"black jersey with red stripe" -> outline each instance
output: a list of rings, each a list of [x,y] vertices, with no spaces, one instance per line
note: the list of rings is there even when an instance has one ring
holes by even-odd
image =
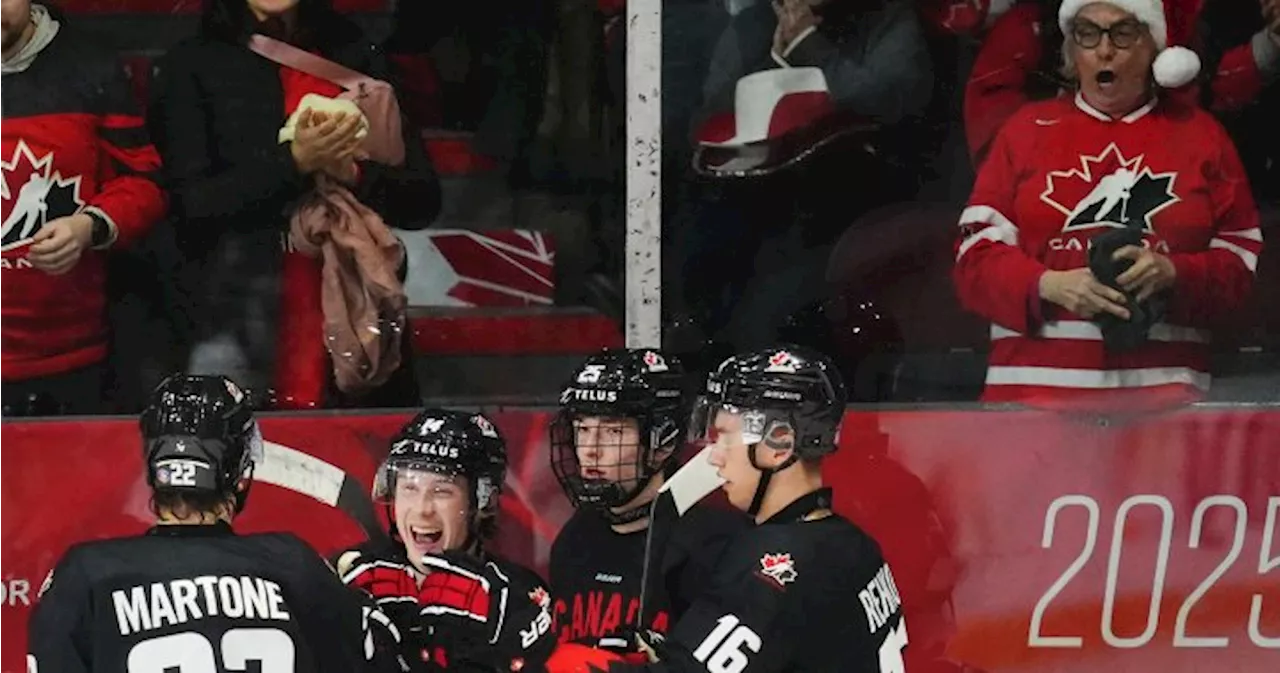
[[[160,163],[115,54],[65,24],[26,70],[3,74],[0,161],[3,173],[3,229],[0,238],[0,342],[4,380],[23,380],[65,372],[96,363],[105,357],[107,345],[105,306],[105,251],[87,250],[73,270],[54,277],[33,267],[27,256],[33,237],[51,221],[80,212],[94,213],[107,221],[113,229],[113,246],[134,241],[165,214],[166,198],[154,179]]]

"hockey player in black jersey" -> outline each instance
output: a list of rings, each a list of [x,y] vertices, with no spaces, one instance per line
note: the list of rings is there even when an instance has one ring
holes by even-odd
[[[716,573],[694,605],[674,625],[664,642],[652,643],[649,664],[624,663],[616,654],[572,644],[560,644],[542,667],[551,673],[606,671],[610,673],[770,673],[788,671],[811,673],[902,673],[908,638],[898,589],[876,542],[860,529],[831,510],[831,491],[821,485],[820,459],[835,450],[847,393],[834,366],[824,355],[801,348],[784,347],[729,358],[711,375],[695,412],[694,429],[703,431],[713,441],[710,462],[716,466],[729,501],[752,516],[756,522],[732,541],[717,565]],[[452,585],[471,583],[470,605],[485,603],[485,610],[438,610],[432,622],[439,628],[468,629],[499,642],[518,637],[512,626],[485,615],[500,614],[506,596],[520,595],[521,588],[478,568],[454,575]],[[430,582],[446,581],[437,573]]]
[[[710,578],[717,556],[733,534],[745,527],[746,520],[737,513],[698,506],[684,516],[669,537],[661,567],[661,581],[651,583],[644,624],[638,624],[646,535],[651,501],[677,464],[678,454],[686,440],[690,406],[683,369],[677,361],[651,349],[620,349],[603,351],[585,360],[562,391],[559,413],[550,428],[552,470],[577,510],[555,538],[550,555],[550,583],[554,598],[555,626],[559,641],[630,648],[634,639],[627,635],[641,629],[663,633],[689,606]]]
[[[69,548],[46,580],[29,623],[28,673],[164,673],[197,671],[224,673],[239,671],[340,673],[404,670],[398,654],[398,635],[388,618],[367,599],[336,580],[324,559],[299,538],[287,533],[236,535],[230,524],[244,506],[263,443],[258,427],[239,387],[224,377],[177,375],[159,384],[141,417],[144,463],[157,523],[142,536],[82,543]]]
[[[508,605],[512,617],[527,613],[526,624],[534,620],[542,624],[540,636],[549,633],[551,618],[549,594],[534,571],[492,556],[484,545],[496,533],[500,494],[505,481],[507,461],[506,443],[493,423],[483,414],[432,408],[420,412],[393,436],[388,455],[377,471],[372,498],[386,507],[390,528],[388,537],[371,540],[340,554],[335,565],[343,581],[370,594],[398,626],[402,636],[404,658],[414,670],[474,670],[472,649],[484,648],[486,658],[500,654],[487,642],[479,644],[425,632],[420,612],[423,606],[437,603],[430,593],[424,597],[422,583],[429,570],[422,559],[430,555],[464,558],[487,571],[509,576],[525,588],[525,598]],[[518,645],[507,659],[524,656]],[[548,652],[554,643],[538,641],[539,646]]]

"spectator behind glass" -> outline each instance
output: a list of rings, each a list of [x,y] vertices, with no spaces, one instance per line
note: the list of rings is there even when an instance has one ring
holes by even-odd
[[[1000,128],[1022,104],[1030,100],[1057,95],[1062,82],[1057,69],[1057,46],[1062,36],[1055,22],[1060,0],[1025,0],[998,19],[984,40],[966,87],[964,110],[965,130],[974,164],[980,163]],[[1246,42],[1235,45],[1207,63],[1207,82],[1199,96],[1193,90],[1187,93],[1217,112],[1236,110],[1254,101],[1265,87],[1280,77],[1280,20],[1273,15],[1270,28],[1256,33]],[[1189,33],[1204,5],[1203,0],[1168,0],[1167,5],[1178,9],[1178,15],[1170,14],[1175,24],[1186,24]],[[1264,8],[1276,5],[1276,0],[1258,0]]]
[[[717,43],[703,91],[711,113],[731,110],[737,81],[743,76],[773,67],[821,67],[838,106],[888,123],[923,112],[932,92],[932,71],[929,53],[915,8],[909,0],[778,0],[756,4],[738,12]]]
[[[166,167],[179,241],[190,264],[188,284],[204,303],[193,316],[197,335],[189,366],[191,373],[226,375],[240,381],[260,398],[273,386],[278,406],[293,408],[360,405],[406,406],[418,403],[407,338],[402,366],[385,385],[356,401],[337,394],[323,338],[319,261],[284,248],[294,201],[311,189],[315,176],[324,173],[347,184],[356,198],[379,214],[389,226],[405,229],[425,227],[440,211],[440,185],[412,125],[404,123],[406,158],[402,167],[354,160],[356,119],[305,115],[294,142],[277,143],[278,130],[308,92],[333,97],[342,91],[330,82],[276,64],[249,50],[247,40],[254,32],[282,40],[372,77],[388,80],[385,58],[356,25],[335,12],[327,0],[205,0],[199,35],[173,48],[159,64],[150,120]]]
[[[31,0],[3,0],[3,157],[3,273],[1,351],[2,350],[4,415],[109,412],[104,402],[108,332],[105,291],[107,254],[111,248],[136,242],[165,214],[165,196],[152,178],[160,163],[134,104],[115,55],[68,26],[63,15]]]
[[[992,321],[985,401],[1118,401],[1117,392],[1139,401],[1197,398],[1209,388],[1209,334],[1204,330],[1241,307],[1251,288],[1262,240],[1257,211],[1235,148],[1218,122],[1200,108],[1158,92],[1152,77],[1168,80],[1169,65],[1184,65],[1183,75],[1195,75],[1184,49],[1155,57],[1166,45],[1165,16],[1158,0],[1065,1],[1059,15],[1068,70],[1077,86],[1076,96],[1027,104],[1001,129],[961,218],[954,278],[963,306]],[[1119,273],[1112,286],[1102,283],[1090,269],[1088,250],[1125,237],[1132,241],[1097,261]],[[1145,339],[1126,350],[1109,343],[1116,330],[1137,330]]]
[[[910,0],[781,0],[750,5],[735,14],[715,46],[704,88],[704,105],[694,126],[712,126],[706,122],[734,110],[737,82],[745,75],[786,67],[820,67],[833,100],[842,111],[871,118],[889,128],[883,136],[896,159],[912,160],[897,148],[908,148],[920,133],[911,122],[923,116],[933,90],[932,64],[918,15]],[[668,286],[674,288],[664,306],[671,305],[677,322],[691,327],[688,333],[715,336],[727,326],[757,269],[756,259],[766,239],[788,229],[801,234],[805,247],[818,245],[861,213],[861,201],[832,208],[818,205],[824,196],[841,191],[832,178],[805,181],[800,189],[777,195],[774,190],[744,189],[730,181],[688,182],[672,227]],[[773,255],[769,262],[776,270],[792,264],[782,255]],[[845,191],[856,197],[872,201],[881,195]],[[768,211],[789,202],[797,205],[782,213]],[[754,341],[737,344],[740,349],[758,346]],[[757,306],[773,305],[770,300],[756,299]]]

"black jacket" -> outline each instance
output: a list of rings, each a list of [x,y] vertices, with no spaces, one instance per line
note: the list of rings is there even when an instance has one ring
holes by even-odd
[[[246,45],[200,35],[177,45],[157,63],[147,123],[164,163],[162,180],[169,192],[173,225],[185,262],[183,284],[194,305],[189,308],[199,339],[221,330],[248,335],[274,329],[252,323],[276,312],[282,242],[292,204],[309,189],[311,180],[297,171],[287,144],[277,143],[277,134],[286,119],[279,65],[250,51]],[[360,201],[380,214],[389,227],[415,230],[429,225],[440,211],[440,185],[415,128],[404,122],[406,161],[400,168],[362,161],[360,182],[353,191]],[[331,14],[311,34],[323,57],[381,80],[393,81],[382,53],[353,22]],[[250,357],[256,369],[273,354],[260,343]],[[411,397],[401,401],[383,399],[386,404],[412,403]],[[401,370],[411,379],[409,360]],[[413,385],[408,380],[401,386],[407,393]]]
[[[283,222],[282,213],[310,184],[295,168],[288,145],[277,143],[277,132],[286,119],[278,65],[240,45],[195,37],[176,46],[159,61],[149,112],[150,129],[165,162],[166,185],[171,191],[173,212],[182,228],[215,227],[224,231],[256,231],[264,219]],[[355,192],[362,202],[381,214],[391,227],[414,230],[428,225],[440,210],[440,185],[415,129],[405,123],[406,163],[401,167],[388,167],[369,162],[362,163],[362,179]],[[392,78],[381,51],[352,23],[335,17],[320,53],[335,62],[381,80]]]

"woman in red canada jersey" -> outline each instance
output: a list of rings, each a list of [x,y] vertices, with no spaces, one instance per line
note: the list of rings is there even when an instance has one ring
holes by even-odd
[[[1164,95],[1162,89],[1187,85],[1197,74],[1200,59],[1186,48],[1171,47],[1162,0],[1064,0],[1059,13],[1066,73],[1076,83],[1077,95],[1023,106],[1003,128],[982,168],[962,218],[953,276],[963,305],[991,321],[991,346],[984,399],[989,401],[1108,400],[1127,394],[1140,400],[1193,400],[1209,388],[1209,328],[1241,306],[1251,287],[1262,240],[1257,211],[1235,148],[1220,125],[1206,112]]]

